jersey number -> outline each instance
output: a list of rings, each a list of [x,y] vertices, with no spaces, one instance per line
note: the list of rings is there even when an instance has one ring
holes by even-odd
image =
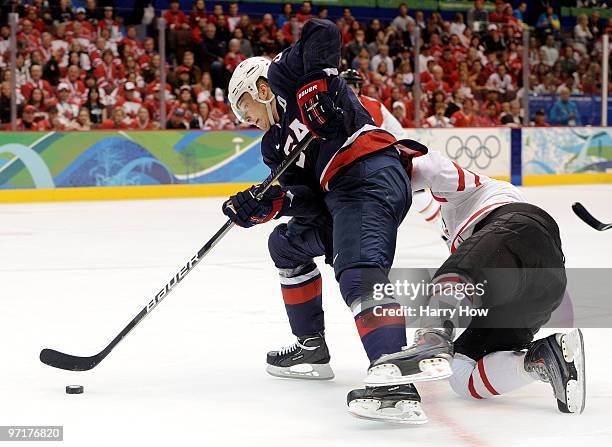
[[[297,119],[293,119],[295,120],[288,126],[293,132],[298,142],[302,141],[309,131],[308,128]],[[286,142],[283,149],[284,153],[287,155],[291,152],[296,145],[292,136],[288,135]],[[302,152],[299,157],[295,165],[304,169],[306,157],[304,152]]]

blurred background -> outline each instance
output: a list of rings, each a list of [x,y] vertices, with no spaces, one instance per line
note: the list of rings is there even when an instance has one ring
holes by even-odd
[[[239,126],[226,101],[226,88],[233,69],[244,59],[258,54],[271,58],[298,39],[304,22],[313,16],[334,20],[343,36],[343,67],[356,69],[363,78],[362,94],[380,100],[396,116],[404,127],[453,127],[511,125],[602,125],[602,92],[611,72],[603,66],[604,36],[612,33],[612,14],[605,1],[450,1],[338,0],[296,3],[243,1],[232,2],[121,0],[2,0],[0,17],[1,123],[3,129],[18,130],[161,129],[168,128],[229,129]]]

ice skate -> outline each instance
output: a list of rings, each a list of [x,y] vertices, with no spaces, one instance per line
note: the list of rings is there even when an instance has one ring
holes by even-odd
[[[421,399],[414,385],[410,384],[398,385],[378,387],[367,387],[364,389],[356,389],[351,391],[347,396],[347,404],[350,413],[357,417],[366,419],[386,422],[410,424],[423,424],[428,421],[427,417],[421,407],[420,403]]]
[[[299,379],[322,380],[329,380],[334,378],[333,370],[329,364],[330,360],[329,351],[325,342],[324,335],[321,333],[301,337],[292,345],[276,351],[270,351],[267,355],[267,372],[272,375],[278,377]]]
[[[452,373],[450,362],[453,354],[452,341],[453,331],[451,327],[436,329],[429,328],[416,330],[414,345],[402,348],[399,352],[383,355],[371,364],[364,382],[368,386],[394,385],[449,378]]]
[[[533,341],[526,354],[524,366],[527,372],[536,372],[542,381],[550,383],[560,411],[564,413],[582,413],[585,406],[586,397],[585,364],[583,336],[579,328],[565,334],[554,334],[544,339]]]

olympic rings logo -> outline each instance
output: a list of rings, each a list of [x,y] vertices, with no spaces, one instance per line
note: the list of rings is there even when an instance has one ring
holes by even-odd
[[[491,164],[493,159],[497,157],[501,151],[501,143],[497,136],[490,135],[485,138],[484,142],[477,136],[473,135],[468,137],[464,143],[462,139],[456,135],[449,138],[446,143],[446,153],[449,158],[455,161],[463,168],[468,169],[474,165],[481,170],[488,168]]]

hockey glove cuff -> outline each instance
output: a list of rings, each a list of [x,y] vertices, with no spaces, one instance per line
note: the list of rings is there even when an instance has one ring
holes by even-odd
[[[254,186],[244,191],[230,197],[224,204],[222,208],[223,213],[232,221],[239,226],[246,228],[269,221],[280,213],[287,195],[280,186],[274,185],[264,193],[264,195],[259,201],[255,197],[257,194],[259,186]]]

